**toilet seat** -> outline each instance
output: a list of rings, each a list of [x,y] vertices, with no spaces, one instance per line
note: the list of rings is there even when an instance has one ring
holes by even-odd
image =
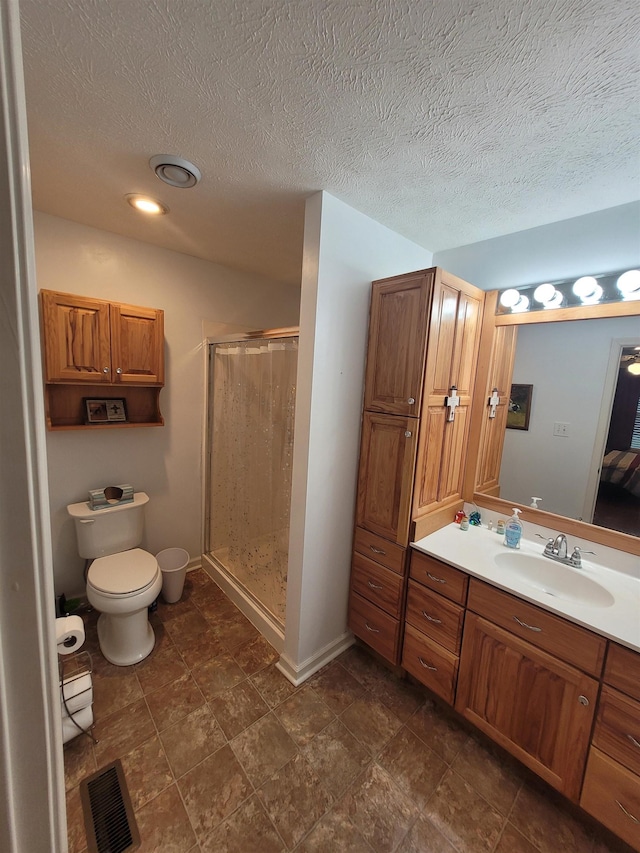
[[[97,591],[104,595],[116,598],[123,598],[142,593],[155,583],[159,570],[156,558],[151,554],[139,548],[129,550],[96,559],[90,565],[86,581]]]

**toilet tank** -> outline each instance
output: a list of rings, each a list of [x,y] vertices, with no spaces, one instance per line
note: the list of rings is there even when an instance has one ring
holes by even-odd
[[[148,496],[143,492],[134,493],[134,501],[96,510],[90,509],[88,502],[80,502],[66,506],[68,513],[74,519],[79,556],[88,559],[93,559],[118,553],[138,546],[142,539],[144,527],[144,507],[149,500]]]

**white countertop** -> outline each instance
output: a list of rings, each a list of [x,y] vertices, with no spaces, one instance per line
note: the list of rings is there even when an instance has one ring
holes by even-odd
[[[483,527],[470,526],[465,532],[453,523],[411,544],[413,548],[460,569],[473,576],[628,647],[640,652],[640,559],[637,572],[618,571],[590,561],[586,556],[582,556],[582,568],[574,569],[542,556],[544,545],[542,540],[521,539],[521,549],[515,551],[504,546],[504,536]],[[495,557],[505,552],[534,555],[546,561],[560,573],[576,573],[592,579],[607,590],[613,597],[613,602],[605,607],[547,593],[541,586],[517,576],[514,572],[496,562]]]

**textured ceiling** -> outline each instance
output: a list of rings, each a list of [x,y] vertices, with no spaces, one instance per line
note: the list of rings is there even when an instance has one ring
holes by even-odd
[[[305,0],[20,0],[34,200],[36,209],[221,263],[298,284],[300,278],[304,199],[321,188],[430,250],[449,248],[629,202],[640,197],[638,129],[638,37],[640,12],[635,0]],[[195,162],[204,174],[200,185],[188,191],[161,184],[147,165],[150,155],[173,153]],[[147,192],[163,200],[172,211],[169,216],[145,220],[122,201],[127,192]]]

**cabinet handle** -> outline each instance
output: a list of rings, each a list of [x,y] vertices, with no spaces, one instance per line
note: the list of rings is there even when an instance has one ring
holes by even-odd
[[[539,627],[531,626],[524,622],[520,621],[517,616],[513,616],[514,621],[521,626],[535,632],[542,632],[542,629]]]
[[[433,581],[444,584],[445,584],[447,580],[439,578],[433,575],[427,571],[426,573],[429,578]]]
[[[117,367],[116,372],[119,375],[123,373],[122,368],[118,368]]]
[[[372,545],[370,545],[370,551],[371,549],[374,553],[382,555],[386,555],[386,553],[384,550],[377,548]]]
[[[639,824],[640,820],[632,814],[617,800],[615,800],[616,803],[626,816],[630,818],[634,823]]]
[[[442,624],[442,620],[432,617],[429,615],[423,610],[422,609],[422,614],[425,619],[430,622],[436,624]]]
[[[372,589],[379,590],[383,589],[382,585],[375,584],[373,581],[369,580],[367,583],[368,587]]]
[[[627,734],[627,738],[632,742],[635,747],[640,748],[640,742],[634,738],[631,734]]]
[[[579,703],[584,706],[588,706],[589,704],[589,700],[584,695],[580,695],[578,698]]]
[[[380,631],[381,630],[370,627],[368,623],[366,622],[365,621],[365,626],[368,631],[374,633],[380,633]]]
[[[106,374],[108,374],[110,370],[108,367],[104,367],[103,369],[103,373]]]
[[[415,398],[413,397],[409,397],[407,401],[408,404],[414,404],[415,402]]]
[[[426,669],[432,671],[436,671],[437,673],[437,667],[432,666],[424,662],[424,661],[421,656],[420,658],[419,656],[419,661],[422,666]]]

